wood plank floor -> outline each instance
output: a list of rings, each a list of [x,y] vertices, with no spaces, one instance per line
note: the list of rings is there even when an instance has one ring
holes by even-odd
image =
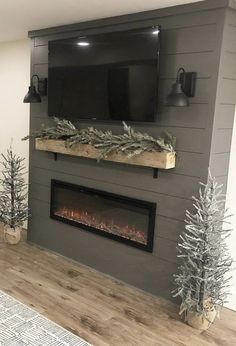
[[[187,326],[179,320],[177,306],[160,298],[155,297],[125,285],[101,274],[57,255],[41,249],[33,245],[23,242],[16,246],[6,245],[0,238],[0,289],[40,312],[45,316],[88,341],[97,346],[134,346],[171,346],[178,345],[201,346],[207,345],[230,346],[236,345],[236,313],[226,309],[222,312],[220,320],[206,332],[201,333]]]

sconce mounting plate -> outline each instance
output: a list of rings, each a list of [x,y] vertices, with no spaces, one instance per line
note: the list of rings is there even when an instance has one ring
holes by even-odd
[[[195,72],[186,72],[180,74],[180,82],[182,86],[182,88],[184,92],[187,97],[193,97],[195,96],[196,82],[197,73]]]
[[[47,96],[47,78],[39,78],[38,87],[38,91],[41,96]]]

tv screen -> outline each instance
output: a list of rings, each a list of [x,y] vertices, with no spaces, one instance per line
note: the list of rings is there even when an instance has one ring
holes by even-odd
[[[100,34],[53,41],[49,41],[48,112],[49,116],[55,116],[75,121],[79,119],[133,121],[142,121],[147,122],[155,120],[157,110],[158,73],[160,38],[160,27],[151,27],[143,29]]]

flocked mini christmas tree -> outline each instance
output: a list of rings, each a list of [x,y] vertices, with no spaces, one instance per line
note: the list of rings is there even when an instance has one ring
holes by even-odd
[[[7,226],[14,230],[18,227],[22,226],[24,221],[28,218],[27,191],[27,185],[24,178],[25,174],[25,167],[23,163],[24,159],[20,157],[13,153],[12,146],[7,151],[6,155],[2,154],[2,159],[3,159],[1,163],[3,167],[2,173],[2,177],[0,180],[1,189],[0,187],[0,221],[4,223]]]
[[[199,314],[205,315],[209,312],[209,307],[216,309],[223,305],[226,301],[228,293],[228,286],[230,278],[228,274],[232,264],[232,260],[229,254],[227,246],[226,239],[230,234],[230,230],[224,226],[228,217],[225,212],[225,197],[220,190],[222,186],[217,184],[216,180],[209,174],[207,184],[202,184],[197,198],[193,197],[193,212],[186,211],[186,222],[185,231],[181,236],[181,241],[178,245],[179,256],[182,262],[179,268],[179,272],[174,278],[176,288],[173,293],[175,297],[180,296],[182,301],[180,313],[186,316],[188,312],[195,312]]]

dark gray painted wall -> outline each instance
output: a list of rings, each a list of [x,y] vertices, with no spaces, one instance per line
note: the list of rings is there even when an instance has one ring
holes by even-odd
[[[160,108],[158,120],[155,125],[143,124],[135,127],[156,136],[165,129],[177,136],[177,148],[178,152],[177,167],[170,171],[161,171],[157,180],[152,179],[152,170],[105,163],[98,164],[91,160],[68,157],[60,155],[58,161],[54,161],[52,154],[35,151],[32,142],[30,146],[30,195],[29,200],[32,216],[29,222],[28,240],[69,257],[147,291],[169,297],[172,284],[172,274],[177,270],[176,247],[179,234],[184,227],[185,208],[191,208],[191,197],[198,191],[198,181],[206,179],[208,166],[211,158],[215,154],[214,165],[217,176],[225,176],[227,172],[227,155],[230,145],[232,122],[232,103],[224,105],[225,99],[216,107],[216,97],[219,93],[219,69],[223,59],[221,50],[223,33],[225,29],[226,1],[210,1],[202,3],[98,21],[31,33],[32,41],[32,73],[38,73],[40,77],[47,77],[47,42],[51,39],[74,36],[81,34],[107,31],[158,24],[162,25],[162,44],[160,74]],[[131,197],[157,202],[157,210],[154,251],[150,254],[50,219],[49,211],[50,182],[52,178],[87,186]],[[196,97],[192,99],[190,108],[168,108],[163,106],[163,101],[167,94],[180,65],[188,71],[196,71],[198,75]],[[31,129],[38,128],[41,124],[50,122],[47,116],[47,98],[40,104],[31,104]],[[103,125],[97,127],[108,127],[117,132],[121,130],[120,125]],[[88,122],[81,125],[87,126]]]

